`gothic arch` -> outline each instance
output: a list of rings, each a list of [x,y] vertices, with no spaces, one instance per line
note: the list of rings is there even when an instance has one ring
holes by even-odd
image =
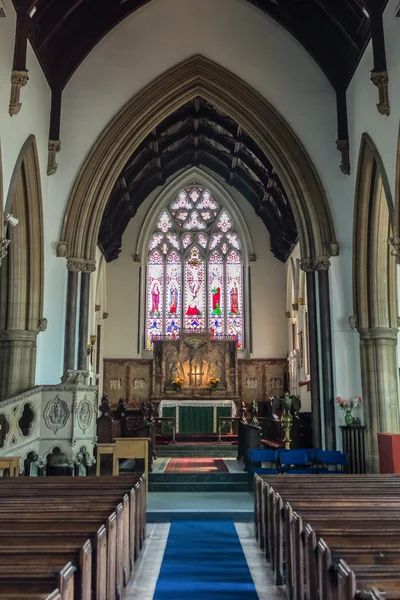
[[[352,326],[357,328],[360,335],[361,370],[365,417],[367,428],[367,457],[370,470],[378,470],[378,459],[377,432],[400,432],[399,413],[397,359],[397,308],[396,265],[391,246],[387,240],[395,238],[394,219],[394,206],[388,181],[383,163],[375,146],[368,134],[364,133],[361,140],[355,198],[353,245],[353,292],[354,318]]]
[[[299,236],[302,258],[329,257],[337,247],[333,224],[327,200],[321,182],[307,153],[290,127],[269,102],[234,74],[202,56],[197,55],[172,68],[143,89],[116,115],[95,143],[78,175],[67,205],[60,240],[67,244],[67,257],[94,260],[101,219],[112,188],[126,162],[144,138],[166,117],[185,103],[199,96],[214,104],[234,119],[254,140],[270,159],[282,182],[291,204]]]
[[[0,301],[0,376],[2,397],[14,395],[33,386],[35,382],[36,358],[36,338],[43,325],[43,225],[41,184],[38,157],[35,137],[30,135],[22,148],[13,171],[5,208],[5,214],[11,214],[18,219],[18,223],[14,228],[9,224],[5,233],[10,242],[7,257],[4,261],[1,270]]]

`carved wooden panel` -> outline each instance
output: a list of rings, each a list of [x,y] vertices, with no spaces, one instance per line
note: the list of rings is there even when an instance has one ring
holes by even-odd
[[[243,360],[238,360],[239,366],[239,389],[240,397],[248,404],[254,400],[259,401],[267,400],[270,396],[281,395],[287,390],[287,359],[257,359]]]
[[[110,407],[115,408],[118,403],[119,398],[124,398],[126,406],[132,408],[139,408],[142,401],[147,402],[151,393],[152,371],[152,361],[140,359],[104,359],[104,376],[103,393],[108,396]]]

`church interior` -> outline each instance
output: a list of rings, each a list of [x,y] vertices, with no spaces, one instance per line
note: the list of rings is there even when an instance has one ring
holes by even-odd
[[[400,0],[121,0],[109,3],[97,0],[0,0],[0,218],[3,222],[0,253],[0,600],[166,600],[170,599],[327,600],[399,599],[400,376]]]

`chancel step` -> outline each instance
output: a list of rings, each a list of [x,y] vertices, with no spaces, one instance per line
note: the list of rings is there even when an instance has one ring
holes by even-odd
[[[248,477],[247,473],[149,473],[149,491],[152,492],[238,492],[244,492],[248,491]]]
[[[163,457],[211,457],[215,458],[220,457],[236,458],[238,450],[237,445],[225,444],[196,444],[156,445],[156,453],[158,458]]]

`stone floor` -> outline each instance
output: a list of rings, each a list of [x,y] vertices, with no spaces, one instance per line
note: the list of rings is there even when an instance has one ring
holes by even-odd
[[[164,553],[167,541],[170,526],[168,522],[147,525],[147,536],[143,551],[136,567],[136,574],[126,590],[125,600],[133,600],[137,598],[141,600],[152,600],[154,593]],[[238,535],[260,600],[284,600],[284,594],[275,587],[271,571],[267,565],[264,557],[254,540],[252,523],[235,523]],[[189,497],[193,498],[194,494],[192,492]]]

